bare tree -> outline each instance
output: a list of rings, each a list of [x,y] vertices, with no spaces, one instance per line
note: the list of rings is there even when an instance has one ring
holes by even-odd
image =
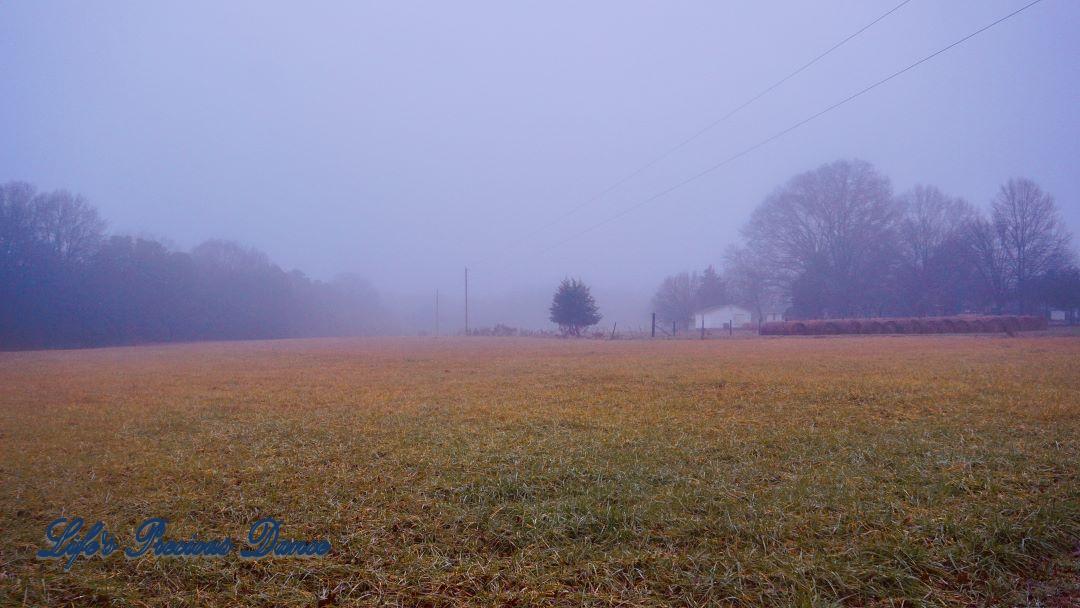
[[[976,274],[979,289],[982,299],[991,302],[994,312],[1001,312],[1006,306],[1010,293],[1007,256],[1004,250],[1002,236],[991,222],[981,217],[976,217],[968,226],[965,237],[968,248],[968,258]]]
[[[779,299],[779,291],[775,283],[775,273],[770,272],[763,260],[754,257],[753,251],[745,247],[731,247],[725,257],[725,282],[733,302],[750,310],[755,314],[757,319],[762,319],[767,308],[777,303]]]
[[[919,185],[898,198],[902,212],[898,227],[898,257],[900,262],[896,278],[900,308],[915,314],[959,312],[965,301],[970,272],[964,258],[964,241],[968,225],[977,217],[974,208],[962,199],[947,196],[936,187]]]
[[[744,232],[749,247],[764,266],[774,271],[776,280],[790,293],[797,280],[817,286],[819,304],[809,315],[845,315],[870,311],[887,281],[895,249],[898,209],[893,199],[889,180],[864,161],[846,161],[842,160],[796,176],[766,199],[754,212]]]
[[[104,237],[105,223],[94,208],[81,196],[75,196],[64,190],[38,194],[34,200],[34,222],[41,239],[63,263],[68,263],[85,260],[97,249]]]
[[[1046,273],[1066,266],[1070,260],[1069,244],[1070,236],[1064,226],[1052,197],[1031,180],[1023,178],[1014,178],[1005,183],[992,203],[992,220],[1007,266],[1008,280],[1016,295],[1021,312],[1028,312],[1036,296],[1037,279]]]
[[[699,280],[696,274],[683,272],[678,274],[666,277],[658,289],[652,300],[653,307],[660,320],[666,323],[675,323],[680,329],[687,329],[693,322],[694,314],[698,308],[697,293],[699,285]]]
[[[32,202],[35,196],[35,190],[30,184],[23,182],[10,182],[0,185],[0,272],[11,271],[17,267],[25,266],[27,262],[26,257],[29,253],[29,243],[33,242],[35,234],[32,224]],[[0,288],[7,286],[7,282],[0,283]],[[0,279],[5,277],[0,273]]]

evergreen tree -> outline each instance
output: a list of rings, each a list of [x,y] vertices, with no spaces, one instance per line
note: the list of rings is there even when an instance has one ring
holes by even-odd
[[[594,299],[591,294],[589,288],[581,280],[568,278],[563,280],[554,295],[550,311],[550,320],[559,326],[564,335],[580,336],[582,330],[599,322],[601,317]]]
[[[725,286],[720,276],[711,264],[705,269],[700,277],[697,287],[697,307],[701,309],[720,305],[727,304],[727,296]]]

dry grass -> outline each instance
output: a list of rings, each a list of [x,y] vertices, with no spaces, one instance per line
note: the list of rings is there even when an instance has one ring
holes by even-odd
[[[1018,605],[1077,599],[1077,549],[1080,529],[1080,339],[921,336],[721,341],[606,342],[527,339],[328,340],[211,344],[58,352],[0,353],[0,603],[18,605],[315,605],[321,596],[335,604],[446,605]],[[261,515],[282,518],[291,537],[329,537],[335,548],[325,560],[242,560],[83,559],[65,574],[58,563],[34,560],[46,523],[62,513],[103,520],[125,540],[136,522],[156,514],[171,519],[170,535],[240,535]]]

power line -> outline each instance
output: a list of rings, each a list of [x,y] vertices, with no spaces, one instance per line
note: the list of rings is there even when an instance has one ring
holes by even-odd
[[[793,131],[907,72],[1023,12],[1044,0],[1034,0],[1022,7],[971,33],[833,104],[756,143],[725,159],[635,204],[604,220],[559,241],[547,248],[543,249],[538,253],[545,253],[622,217],[684,186],[705,176]]]
[[[904,0],[813,58],[718,118],[714,120],[644,164],[635,169],[603,190],[547,223],[517,239],[516,244],[524,241],[550,228],[595,202],[667,158],[671,155],[699,138],[712,129],[726,121],[802,72],[889,16],[910,2],[912,0]]]

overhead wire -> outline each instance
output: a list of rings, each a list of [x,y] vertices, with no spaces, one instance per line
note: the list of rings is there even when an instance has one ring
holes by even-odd
[[[852,94],[812,114],[760,141],[700,171],[601,221],[558,241],[549,247],[543,249],[538,253],[546,253],[568,242],[587,234],[675,191],[735,161],[873,90],[1002,23],[1038,4],[1044,0],[1033,0],[1027,4],[900,69]]]

